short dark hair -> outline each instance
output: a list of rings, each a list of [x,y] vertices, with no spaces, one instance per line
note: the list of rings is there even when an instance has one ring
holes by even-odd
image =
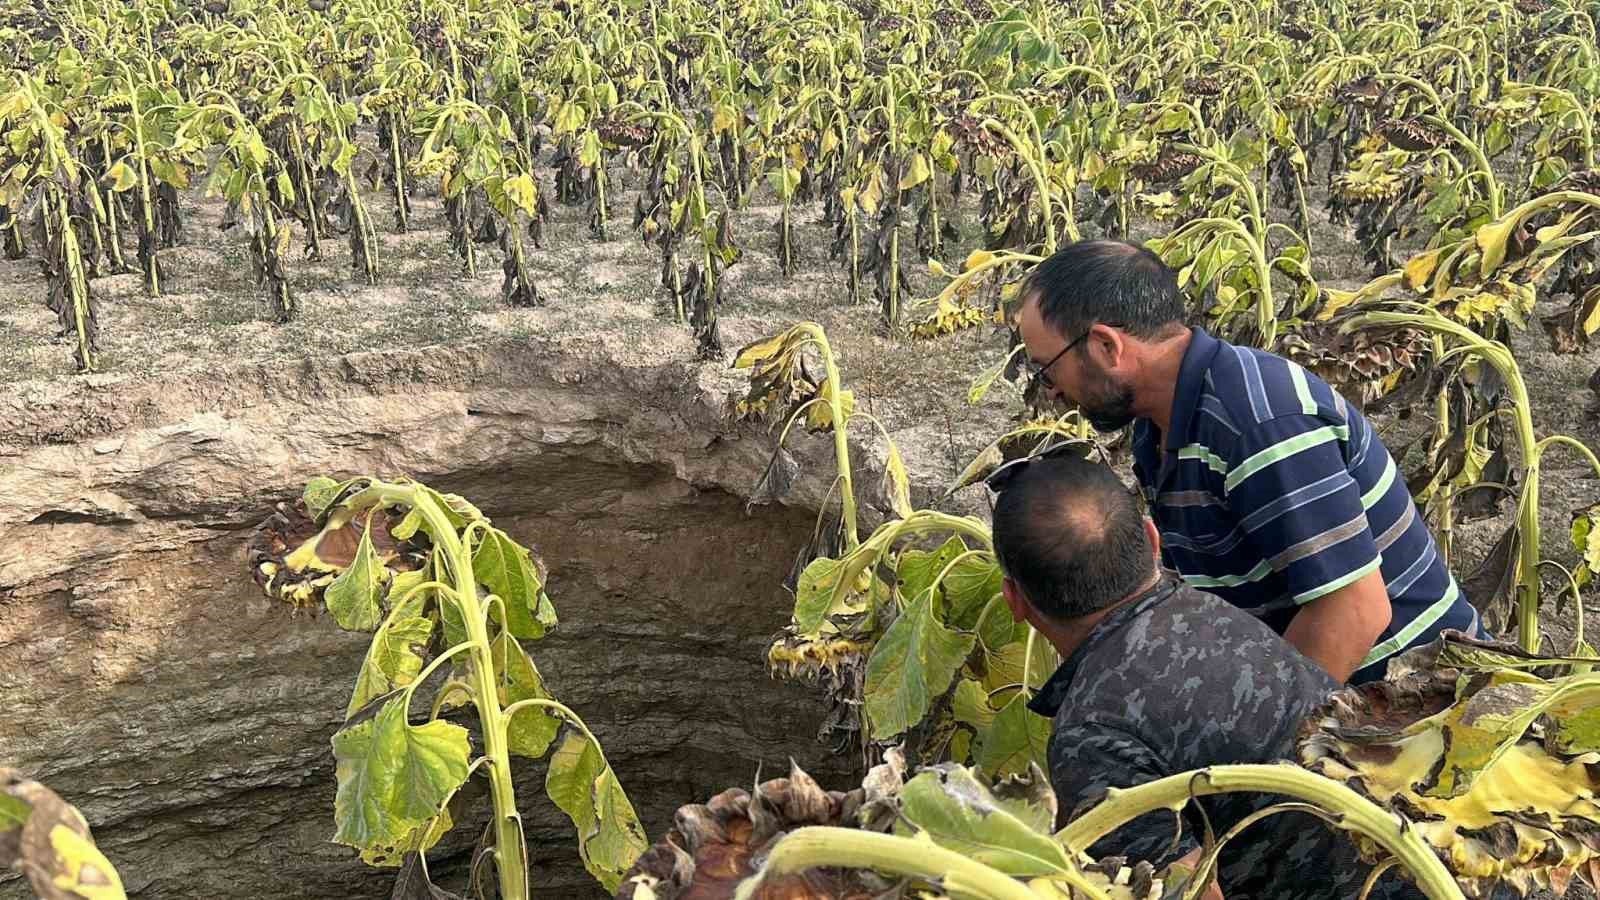
[[[1143,517],[1132,493],[1107,466],[1076,458],[1065,457],[1034,461],[1015,476],[997,496],[993,517],[993,543],[1002,571],[1016,583],[1032,605],[1048,618],[1059,621],[1077,618],[1106,608],[1143,586],[1155,570],[1154,552],[1145,533]]]
[[[1136,337],[1152,338],[1185,325],[1185,306],[1176,275],[1156,253],[1144,247],[1117,240],[1085,240],[1071,243],[1036,265],[1025,281],[1021,295],[1026,300],[1036,294],[1042,319],[1064,336],[1076,337],[1097,322],[1116,325]]]

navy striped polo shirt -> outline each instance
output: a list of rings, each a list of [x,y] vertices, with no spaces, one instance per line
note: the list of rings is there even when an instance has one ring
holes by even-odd
[[[1366,419],[1328,384],[1289,360],[1264,351],[1230,345],[1195,327],[1178,376],[1171,423],[1174,438],[1163,445],[1158,427],[1142,418],[1134,426],[1135,473],[1162,538],[1164,562],[1188,582],[1256,615],[1281,635],[1300,606],[1380,570],[1392,602],[1392,621],[1350,679],[1353,684],[1382,678],[1388,658],[1449,628],[1473,632],[1478,617],[1452,577],[1389,452]]]

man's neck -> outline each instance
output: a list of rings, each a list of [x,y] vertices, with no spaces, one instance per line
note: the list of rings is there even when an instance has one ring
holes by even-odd
[[[1142,585],[1127,595],[1104,608],[1093,613],[1064,622],[1048,622],[1039,631],[1057,651],[1064,661],[1088,639],[1098,625],[1114,612],[1148,592],[1159,582],[1161,575],[1158,567]]]
[[[1186,328],[1181,334],[1152,345],[1136,391],[1136,414],[1151,421],[1161,432],[1164,438],[1169,439],[1173,408],[1183,361],[1192,338],[1192,332]]]

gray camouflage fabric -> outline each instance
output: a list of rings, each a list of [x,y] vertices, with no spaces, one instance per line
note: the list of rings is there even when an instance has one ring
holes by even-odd
[[[1112,612],[1068,658],[1029,704],[1034,712],[1054,718],[1047,759],[1063,817],[1100,799],[1106,787],[1126,787],[1210,765],[1292,760],[1297,725],[1340,686],[1322,670],[1248,612],[1164,575],[1159,586]],[[1252,824],[1224,848],[1219,861],[1219,883],[1226,900],[1354,900],[1370,868],[1360,862],[1350,840],[1307,813],[1289,812]],[[1097,843],[1089,852],[1096,858],[1120,856],[1164,866],[1203,843],[1206,825],[1191,803],[1175,836],[1176,817],[1166,811],[1140,817]],[[1252,811],[1289,799],[1279,795],[1237,794],[1200,798],[1213,831],[1220,836]],[[1413,900],[1423,895],[1393,869],[1379,880],[1371,898]]]

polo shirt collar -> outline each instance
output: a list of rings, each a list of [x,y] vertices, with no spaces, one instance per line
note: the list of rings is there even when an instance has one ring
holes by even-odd
[[[1176,439],[1167,436],[1166,441],[1169,445],[1187,442],[1190,432],[1190,424],[1198,408],[1206,376],[1223,344],[1200,327],[1192,327],[1190,341],[1181,364],[1174,395],[1172,414],[1170,419],[1171,433]]]
[[[1124,603],[1099,622],[1084,641],[1070,654],[1027,704],[1032,712],[1052,719],[1068,695],[1079,667],[1093,647],[1135,618],[1173,595],[1183,583],[1163,573],[1152,587],[1142,594]]]

